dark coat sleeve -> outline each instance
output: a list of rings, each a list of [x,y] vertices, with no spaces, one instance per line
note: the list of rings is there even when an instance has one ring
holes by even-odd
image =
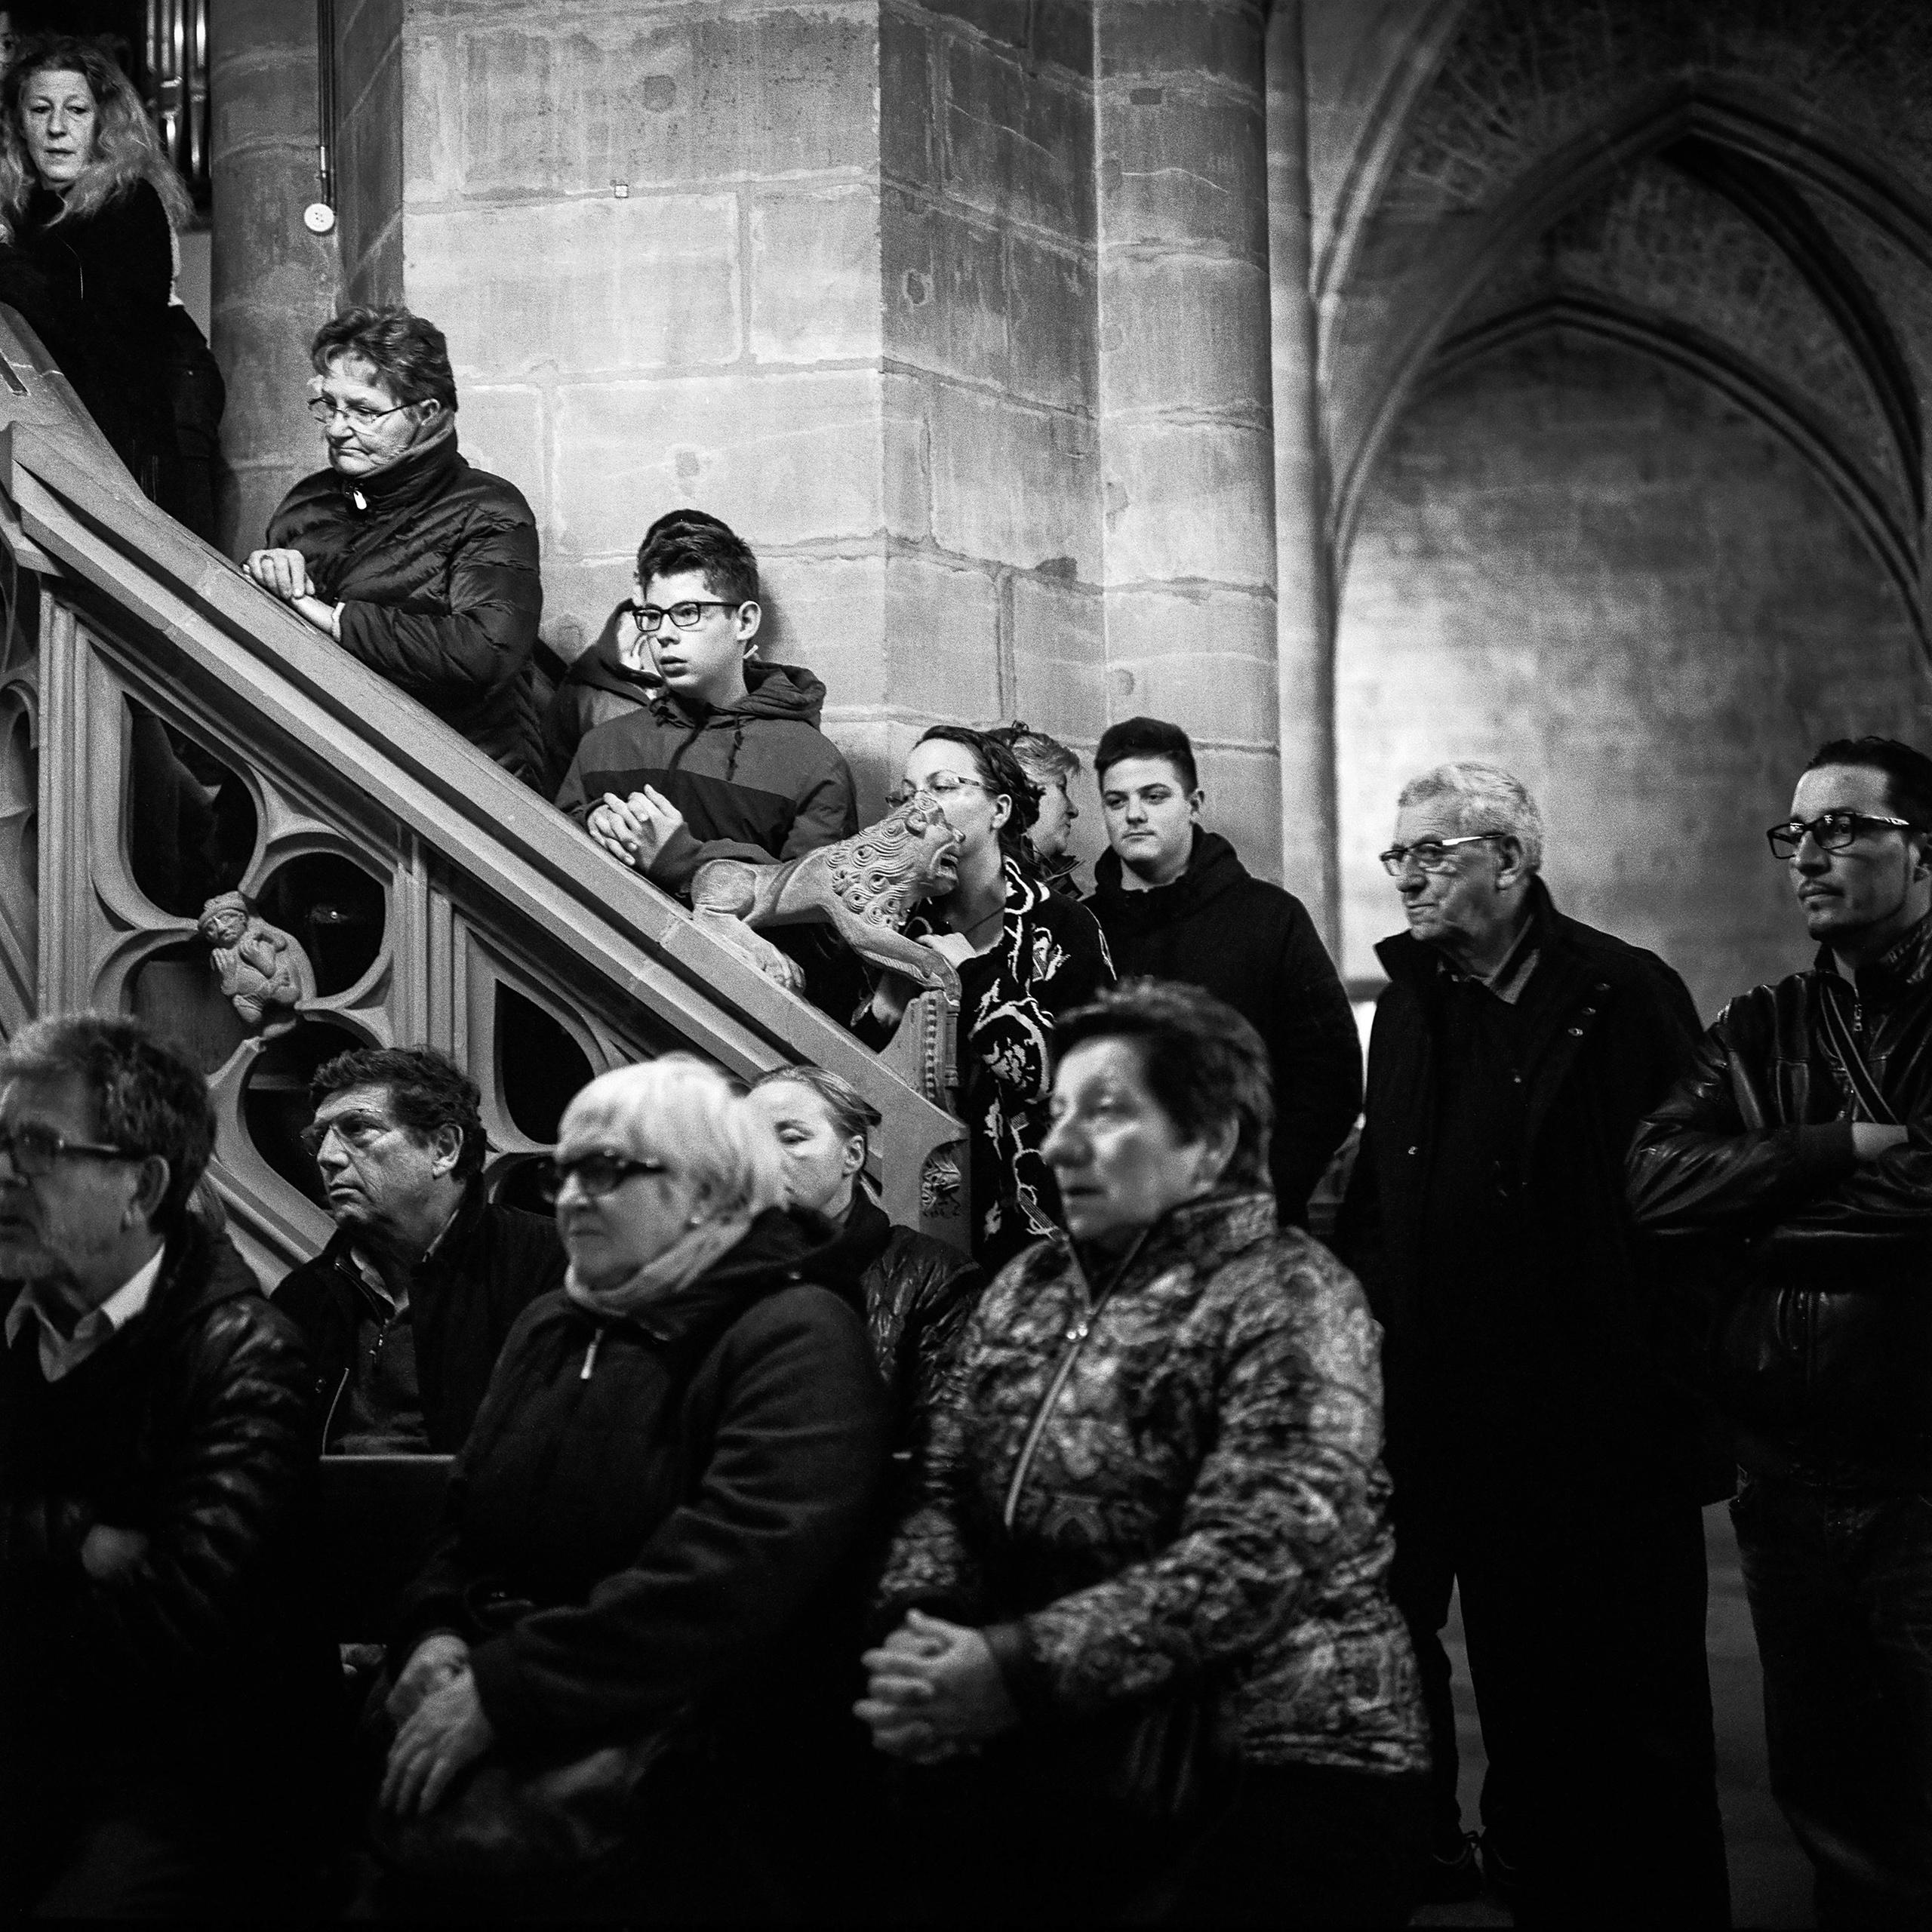
[[[67,1591],[68,1660],[47,1660],[50,1669],[84,1669],[97,1686],[130,1686],[229,1669],[253,1635],[268,1552],[315,1460],[307,1358],[294,1327],[257,1297],[236,1297],[209,1312],[195,1353],[191,1377],[155,1444],[161,1466],[152,1472],[152,1504],[144,1521],[115,1525],[140,1531],[148,1540],[139,1557],[113,1581],[97,1583],[79,1567],[80,1547],[94,1521],[82,1505],[61,1498],[14,1494],[0,1524],[0,1567],[54,1570]]]
[[[796,1619],[866,1531],[887,1451],[884,1398],[860,1318],[821,1290],[775,1295],[745,1321],[728,1346],[724,1396],[709,1462],[694,1500],[666,1518],[626,1569],[598,1584],[583,1604],[541,1610],[472,1651],[471,1662],[484,1711],[506,1742],[560,1741],[645,1728],[730,1681]]]
[[[835,755],[829,765],[811,782],[798,801],[797,811],[779,857],[788,860],[857,834],[859,827],[855,788],[850,768],[843,756]]]
[[[1746,1017],[1735,1001],[1705,1034],[1694,1051],[1688,1069],[1637,1130],[1626,1166],[1629,1200],[1638,1226],[1660,1233],[1697,1229],[1738,1231],[1783,1218],[1851,1174],[1856,1165],[1849,1122],[1842,1121],[1812,1124],[1770,1124],[1753,1093],[1750,1069],[1737,1062],[1734,1033]]]
[[[1353,1013],[1338,974],[1304,906],[1291,900],[1274,976],[1280,1016],[1269,1032],[1276,1115],[1269,1163],[1281,1217],[1299,1223],[1305,1218],[1309,1196],[1361,1111],[1363,1092],[1361,1049]]]
[[[469,519],[451,551],[447,567],[448,612],[440,614],[350,598],[342,605],[340,641],[352,655],[404,691],[426,702],[440,694],[467,695],[500,689],[521,673],[534,649],[542,606],[537,531],[528,522],[494,512],[479,512]]]

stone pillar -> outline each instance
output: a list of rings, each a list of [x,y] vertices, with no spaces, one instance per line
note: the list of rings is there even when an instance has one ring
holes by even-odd
[[[237,558],[260,544],[267,518],[293,481],[320,466],[323,457],[316,429],[305,412],[308,342],[315,328],[334,310],[338,274],[335,240],[313,235],[303,226],[303,209],[317,197],[315,10],[292,0],[223,0],[212,10],[211,161],[213,189],[212,344],[228,387],[221,443],[227,469],[220,508],[223,546]]]
[[[1100,435],[1105,524],[1104,613],[1109,718],[1148,712],[1183,724],[1198,743],[1210,823],[1230,836],[1252,872],[1278,879],[1281,866],[1267,180],[1263,8],[1254,0],[1102,0],[1095,11],[1099,208]]]
[[[1334,671],[1335,596],[1327,522],[1328,483],[1320,398],[1318,315],[1312,290],[1310,171],[1301,0],[1278,0],[1267,29],[1268,207],[1272,266],[1272,377],[1278,610],[1277,638],[1284,884],[1304,900],[1333,956],[1341,958]]]

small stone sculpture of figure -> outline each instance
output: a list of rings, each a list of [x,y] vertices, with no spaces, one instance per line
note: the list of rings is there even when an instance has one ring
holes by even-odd
[[[211,949],[211,966],[220,977],[220,989],[250,1031],[260,1029],[265,1038],[286,1031],[294,1023],[294,1008],[315,990],[312,970],[301,945],[288,934],[261,919],[240,893],[227,892],[208,900],[197,924],[200,934]]]

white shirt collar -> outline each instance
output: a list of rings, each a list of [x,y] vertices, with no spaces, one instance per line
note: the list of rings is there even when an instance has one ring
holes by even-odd
[[[83,1315],[68,1333],[56,1317],[60,1306],[39,1281],[24,1285],[5,1319],[5,1340],[10,1348],[31,1316],[39,1322],[38,1350],[42,1373],[51,1383],[73,1371],[143,1310],[158,1279],[165,1247],[161,1247],[105,1301]]]

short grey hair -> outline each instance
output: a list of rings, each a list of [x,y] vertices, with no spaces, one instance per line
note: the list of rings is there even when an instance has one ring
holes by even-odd
[[[1533,874],[1540,871],[1543,846],[1543,824],[1539,808],[1527,788],[1512,774],[1497,767],[1471,760],[1444,763],[1411,779],[1401,787],[1397,802],[1398,811],[1444,798],[1454,800],[1463,830],[1503,833],[1515,838],[1521,851],[1525,869]]]
[[[647,1062],[608,1072],[593,1080],[574,1097],[565,1112],[565,1124],[601,1125],[638,1156],[663,1160],[675,1171],[698,1183],[719,1213],[755,1215],[784,1202],[780,1149],[768,1128],[721,1071],[688,1053],[670,1053]]]

